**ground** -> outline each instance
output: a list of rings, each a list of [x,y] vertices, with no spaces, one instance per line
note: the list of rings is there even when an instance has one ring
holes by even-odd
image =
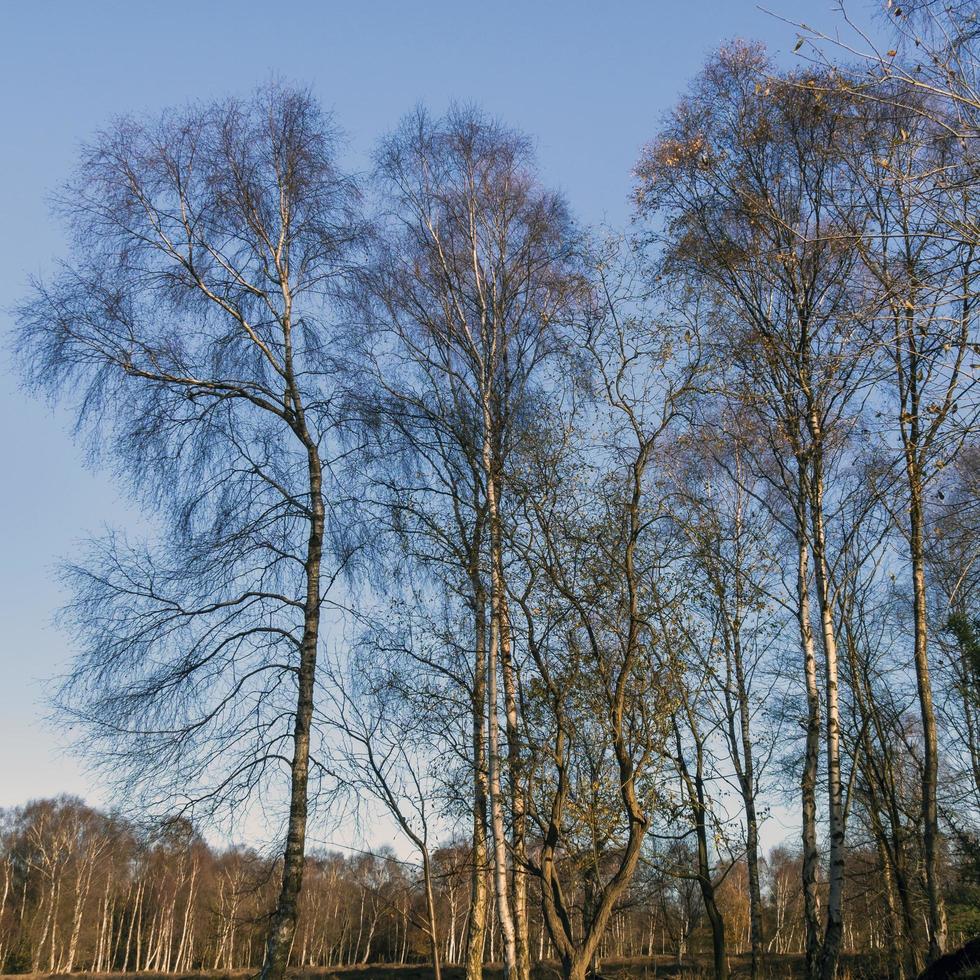
[[[607,960],[602,964],[601,973],[602,980],[710,980],[711,972],[708,963],[687,962],[679,967],[671,956],[625,960]],[[289,973],[291,980],[433,980],[432,969],[422,965],[390,966],[373,964],[360,967],[291,969]],[[235,971],[207,971],[181,975],[148,973],[124,975],[72,973],[72,980],[89,980],[96,977],[111,977],[115,980],[125,980],[128,975],[143,980],[218,980],[248,980],[256,975],[254,970]],[[842,959],[839,980],[886,980],[887,975],[865,957],[847,956]],[[802,958],[798,956],[770,958],[767,980],[789,980],[801,976]],[[731,957],[732,980],[741,980],[748,977],[748,962],[746,957]],[[557,966],[545,964],[535,968],[533,980],[558,980]],[[951,980],[980,980],[980,969],[969,967],[966,972],[943,974]],[[443,967],[441,980],[463,980],[465,975],[463,967]],[[500,968],[486,968],[484,980],[502,980]],[[0,980],[24,980],[22,975],[0,976]]]

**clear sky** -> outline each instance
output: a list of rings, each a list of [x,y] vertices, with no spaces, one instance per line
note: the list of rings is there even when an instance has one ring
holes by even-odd
[[[349,136],[348,165],[364,170],[374,141],[418,101],[439,112],[452,100],[475,102],[536,138],[544,179],[564,191],[581,220],[622,225],[629,219],[630,168],[660,119],[713,48],[733,37],[762,39],[788,63],[797,34],[777,17],[830,29],[837,23],[834,0],[768,0],[769,15],[750,0],[500,0],[476,4],[465,0],[295,0],[169,0],[155,3],[126,0],[4,0],[0,9],[0,328],[5,340],[0,371],[0,420],[5,461],[0,484],[0,807],[60,792],[74,792],[96,803],[111,803],[68,754],[57,724],[44,719],[48,679],[64,668],[72,643],[51,622],[62,599],[55,576],[59,560],[77,554],[79,541],[108,524],[138,524],[138,518],[105,475],[89,471],[70,435],[69,421],[19,387],[9,358],[11,319],[7,310],[24,295],[28,276],[45,272],[64,247],[61,231],[48,209],[48,196],[71,170],[78,145],[115,114],[153,112],[175,103],[245,93],[273,76],[311,86]]]

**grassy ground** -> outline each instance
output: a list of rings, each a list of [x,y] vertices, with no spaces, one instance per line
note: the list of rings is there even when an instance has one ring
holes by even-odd
[[[608,980],[710,980],[712,973],[708,964],[695,962],[691,957],[680,966],[670,956],[626,960],[605,960],[601,967],[601,977]],[[421,965],[390,966],[372,964],[365,966],[341,968],[290,969],[290,980],[433,980],[432,969]],[[885,980],[886,975],[865,957],[844,956],[839,974],[840,980]],[[802,958],[798,956],[771,957],[766,976],[771,980],[791,980],[802,976]],[[255,971],[209,971],[184,975],[190,980],[244,980],[255,975]],[[112,977],[116,980],[138,977],[142,980],[183,980],[172,974],[92,974],[74,973],[71,980],[89,980],[96,977]],[[732,957],[730,961],[733,980],[748,978],[748,960],[742,957]],[[556,965],[543,964],[535,968],[533,980],[557,980],[559,973]],[[443,967],[442,980],[465,980],[463,967]],[[501,969],[489,967],[484,972],[485,980],[502,980]],[[980,980],[979,972],[956,976],[958,980]],[[25,975],[15,975],[22,980]]]

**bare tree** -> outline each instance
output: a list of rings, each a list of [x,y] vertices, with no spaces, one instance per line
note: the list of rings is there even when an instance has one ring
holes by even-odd
[[[735,371],[725,386],[740,376],[743,403],[754,411],[772,446],[767,471],[782,488],[793,516],[788,521],[798,549],[797,601],[808,703],[807,738],[803,782],[804,891],[808,922],[808,971],[827,980],[835,975],[843,931],[845,824],[839,716],[839,660],[828,518],[835,484],[835,469],[857,408],[868,363],[858,346],[852,273],[856,258],[846,236],[835,231],[835,190],[843,177],[842,131],[847,127],[847,100],[832,101],[810,77],[776,78],[760,47],[737,44],[723,49],[702,74],[638,166],[640,210],[663,217],[666,268],[711,291],[717,304],[719,322],[735,325],[718,354],[718,363]],[[825,936],[818,960],[815,872],[817,857],[814,799],[820,712],[810,600],[811,575],[815,588],[824,661],[825,732],[830,846],[830,882]]]
[[[938,733],[930,666],[927,600],[926,525],[929,494],[947,461],[952,460],[976,422],[975,380],[968,366],[975,341],[977,247],[974,241],[949,236],[948,232],[969,210],[969,191],[963,189],[965,163],[958,142],[947,137],[927,114],[885,102],[873,104],[851,158],[855,164],[853,209],[861,213],[861,230],[853,236],[873,291],[867,317],[871,338],[881,338],[881,398],[877,416],[888,420],[881,427],[879,494],[903,540],[911,573],[913,655],[923,737],[922,822],[930,912],[929,960],[937,959],[945,947],[947,927],[941,885],[938,800]]]
[[[716,720],[723,735],[724,751],[731,764],[744,812],[746,866],[749,903],[752,977],[761,975],[765,946],[761,875],[760,814],[762,774],[774,748],[775,732],[762,730],[765,719],[761,707],[774,684],[765,677],[767,655],[771,654],[779,624],[769,598],[775,588],[777,523],[765,501],[766,485],[750,472],[751,464],[736,423],[707,415],[686,445],[678,446],[674,474],[679,499],[674,509],[679,537],[687,543],[692,590],[699,598],[692,604],[701,617],[701,630],[709,634],[711,642],[693,642],[693,670],[703,686],[701,710]]]
[[[338,736],[335,770],[339,779],[361,799],[372,799],[386,811],[420,854],[425,906],[423,929],[427,935],[435,980],[441,979],[440,933],[435,901],[432,852],[436,821],[433,812],[439,801],[440,740],[419,723],[418,712],[422,705],[415,702],[399,677],[399,665],[390,663],[383,650],[373,645],[369,634],[364,647],[365,659],[355,665],[348,679],[335,684],[334,728]]]
[[[482,494],[476,510],[485,524],[469,546],[468,565],[476,614],[476,657],[488,657],[473,676],[486,679],[487,793],[493,842],[494,876],[506,974],[526,979],[531,968],[527,924],[525,780],[519,736],[517,678],[507,593],[503,517],[507,491],[507,463],[516,422],[544,361],[555,352],[557,334],[552,327],[573,300],[578,286],[574,231],[563,200],[538,186],[527,140],[473,110],[454,109],[442,120],[432,120],[422,109],[407,118],[379,150],[377,167],[389,212],[387,242],[380,249],[371,286],[379,304],[381,331],[374,355],[382,361],[381,378],[390,377],[391,365],[408,362],[415,374],[413,382],[435,375],[436,390],[453,399],[450,417],[467,427],[463,451],[474,471],[466,480]],[[474,768],[476,806],[484,791],[482,769]],[[499,714],[502,699],[507,752],[501,752]],[[482,723],[474,716],[474,740],[481,738]],[[505,807],[509,802],[510,834],[508,843]],[[487,549],[479,563],[474,547]],[[474,760],[484,750],[474,743]]]
[[[27,379],[76,408],[80,425],[159,518],[160,538],[153,546],[133,545],[114,534],[94,545],[88,561],[69,570],[76,597],[69,611],[80,649],[59,701],[82,728],[95,758],[123,788],[132,786],[152,802],[214,812],[243,804],[284,770],[290,790],[281,889],[272,920],[263,977],[282,978],[292,943],[303,871],[317,657],[325,592],[344,563],[343,522],[334,521],[332,435],[338,423],[334,397],[339,366],[324,305],[358,239],[357,189],[335,166],[336,131],[307,93],[270,86],[247,101],[234,100],[167,113],[155,122],[120,119],[84,150],[78,173],[59,201],[75,244],[73,259],[51,283],[39,283],[19,313]],[[323,568],[332,527],[342,552],[332,571]]]
[[[584,415],[537,412],[537,445],[525,452],[519,505],[524,517],[514,545],[525,567],[518,604],[524,617],[523,635],[535,672],[526,682],[525,722],[535,789],[528,799],[539,842],[529,865],[538,881],[545,923],[566,977],[583,978],[597,953],[605,931],[636,870],[657,799],[657,775],[665,755],[678,652],[669,626],[679,599],[669,574],[671,547],[660,533],[668,508],[657,484],[658,458],[667,434],[679,423],[698,369],[698,346],[693,343],[674,355],[680,332],[640,314],[636,261],[618,261],[614,252],[597,261],[597,304],[576,337],[584,355],[592,397],[581,404]],[[579,876],[584,890],[581,930],[574,928],[573,903]],[[597,453],[595,433],[602,432]]]

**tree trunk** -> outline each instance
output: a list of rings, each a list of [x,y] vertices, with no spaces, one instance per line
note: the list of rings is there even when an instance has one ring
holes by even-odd
[[[427,848],[422,848],[423,873],[430,944],[430,950],[434,980],[441,980],[441,971],[436,912],[435,907],[430,862]]]
[[[735,678],[739,727],[738,740],[731,730],[732,753],[741,792],[746,821],[746,858],[749,894],[751,957],[751,980],[758,980],[761,973],[764,945],[759,857],[758,821],[755,796],[756,792],[754,759],[751,735],[749,694],[743,658],[741,608],[738,603],[731,623],[731,644]]]
[[[512,825],[511,893],[513,897],[513,911],[515,930],[517,979],[530,980],[530,944],[528,927],[526,829],[527,820],[521,766],[516,680],[512,657],[510,620],[503,566],[502,551],[498,527],[498,539],[494,546],[494,558],[498,562],[501,585],[500,610],[500,656],[504,695]],[[491,527],[491,543],[494,537]]]
[[[466,943],[466,980],[482,980],[487,922],[487,798],[488,792],[486,763],[487,674],[486,653],[486,595],[477,568],[473,572],[473,594],[475,621],[474,679],[472,696],[473,808],[471,891]]]
[[[749,708],[745,696],[740,694],[741,731],[743,742],[743,759],[745,786],[743,801],[746,818],[746,857],[749,893],[751,964],[750,968],[752,980],[758,980],[761,974],[764,951],[764,940],[762,915],[763,911],[760,876],[758,818],[755,800],[755,786],[750,731],[748,722]]]
[[[798,575],[797,579],[798,617],[803,654],[807,702],[806,737],[804,762],[801,781],[802,819],[802,884],[804,912],[806,976],[811,980],[818,976],[820,950],[817,881],[818,860],[816,820],[816,789],[820,735],[820,704],[817,680],[816,659],[810,613],[808,549],[804,526],[806,506],[801,494],[797,506]]]
[[[908,468],[910,487],[910,544],[914,597],[914,657],[924,745],[922,777],[922,806],[923,836],[929,920],[929,943],[928,962],[933,962],[943,954],[946,945],[947,925],[940,873],[940,839],[937,800],[938,772],[938,734],[932,695],[928,651],[925,563],[923,540],[923,514],[921,481],[916,467],[910,462]]]
[[[507,850],[504,820],[498,721],[497,662],[500,655],[502,640],[503,598],[502,563],[496,560],[500,539],[500,518],[498,508],[496,474],[490,435],[491,425],[489,406],[484,404],[483,470],[486,483],[487,505],[491,543],[491,608],[488,677],[488,722],[491,823],[494,842],[494,868],[497,909],[503,945],[504,980],[516,980],[518,967],[516,933],[510,902],[507,869]]]
[[[826,551],[826,540],[823,517],[823,478],[819,460],[814,467],[811,506],[815,575],[825,658],[826,707],[827,711],[826,737],[828,793],[829,877],[827,920],[821,966],[821,980],[835,980],[843,936],[843,904],[845,831],[841,776],[838,680],[838,656]],[[819,437],[815,435],[814,441],[819,444]]]
[[[324,531],[324,503],[322,493],[322,467],[315,445],[307,438],[311,517],[305,568],[307,588],[304,610],[304,625],[298,674],[297,705],[293,736],[294,748],[291,766],[291,785],[290,806],[281,887],[268,939],[260,980],[284,980],[297,922],[297,904],[303,877],[308,806],[308,776],[321,600],[320,593],[320,576]]]
[[[707,831],[707,806],[703,775],[703,744],[689,705],[686,711],[695,745],[695,765],[693,775],[685,761],[679,725],[675,724],[675,733],[680,773],[686,787],[694,823],[698,868],[698,885],[711,930],[713,972],[714,980],[728,980],[725,927],[724,920],[718,908],[712,876]]]

